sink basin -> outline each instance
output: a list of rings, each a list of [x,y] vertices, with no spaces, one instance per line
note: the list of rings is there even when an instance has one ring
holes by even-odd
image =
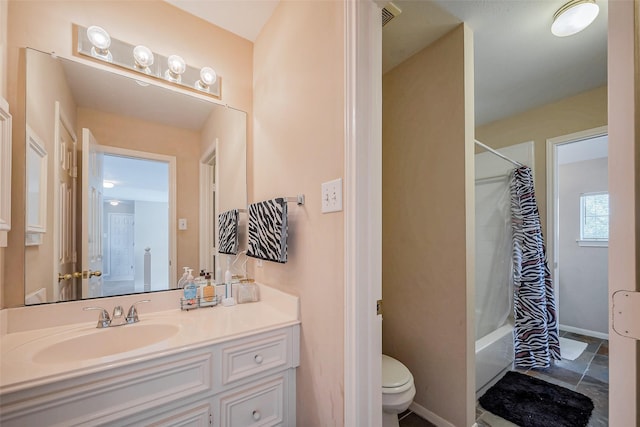
[[[64,339],[41,349],[34,355],[32,360],[37,363],[63,363],[105,357],[134,350],[156,344],[168,339],[177,334],[180,328],[172,324],[139,324],[127,325],[102,329],[95,329],[88,333]]]

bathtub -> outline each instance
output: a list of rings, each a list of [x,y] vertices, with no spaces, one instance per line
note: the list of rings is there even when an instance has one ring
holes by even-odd
[[[513,324],[507,323],[476,341],[475,347],[476,361],[476,393],[492,381],[499,374],[506,368],[511,366],[514,360],[513,339]]]

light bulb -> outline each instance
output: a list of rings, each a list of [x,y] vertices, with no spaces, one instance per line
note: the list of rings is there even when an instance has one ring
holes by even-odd
[[[200,72],[200,79],[197,83],[197,88],[201,90],[208,91],[210,86],[214,84],[217,79],[217,75],[215,71],[210,67],[203,67]]]
[[[90,26],[87,30],[87,36],[89,40],[92,44],[91,53],[94,57],[105,60],[111,62],[112,60],[112,55],[109,49],[111,42],[110,37],[106,30],[98,26]]]
[[[566,37],[577,33],[583,30],[593,22],[599,13],[599,8],[594,0],[572,0],[560,8],[555,14],[551,30],[553,34],[559,37]]]
[[[181,75],[186,69],[186,65],[184,60],[180,56],[176,55],[172,55],[168,57],[168,68],[165,74],[165,78],[171,81],[176,82],[181,82]]]
[[[135,67],[148,74],[151,72],[149,68],[154,62],[154,56],[152,51],[148,47],[141,45],[137,45],[133,50],[133,54],[135,62]]]

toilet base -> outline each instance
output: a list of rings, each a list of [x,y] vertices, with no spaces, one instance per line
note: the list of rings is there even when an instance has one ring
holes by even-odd
[[[382,414],[382,427],[399,427],[399,423],[398,414],[396,413],[387,413],[383,411]]]

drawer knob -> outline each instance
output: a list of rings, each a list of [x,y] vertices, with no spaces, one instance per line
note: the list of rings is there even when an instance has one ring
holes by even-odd
[[[258,410],[254,410],[252,413],[252,418],[253,416],[254,421],[256,421],[260,420],[261,416],[260,412]]]
[[[263,357],[259,354],[258,354],[254,356],[254,359],[257,364],[261,364],[263,361]]]

